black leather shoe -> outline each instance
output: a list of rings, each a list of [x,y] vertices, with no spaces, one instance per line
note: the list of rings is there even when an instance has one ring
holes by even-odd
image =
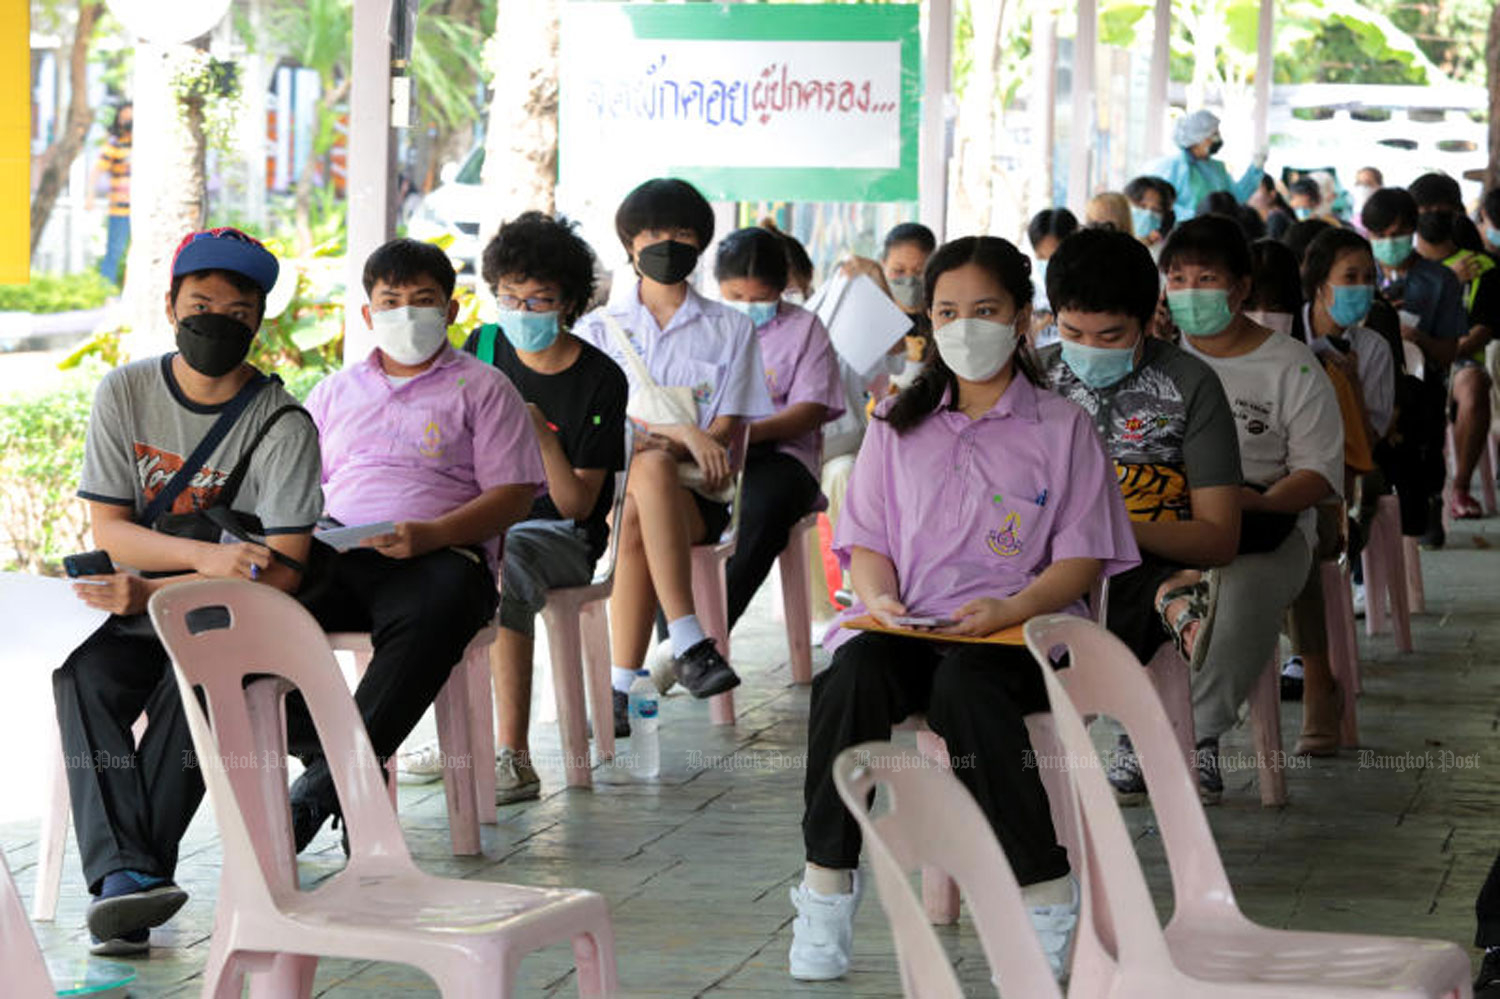
[[[614,734],[616,738],[628,738],[631,733],[628,705],[628,693],[615,689],[612,692],[612,702],[614,726]]]
[[[728,691],[739,685],[741,679],[719,653],[712,638],[705,638],[675,659],[679,681],[696,698],[703,699]]]

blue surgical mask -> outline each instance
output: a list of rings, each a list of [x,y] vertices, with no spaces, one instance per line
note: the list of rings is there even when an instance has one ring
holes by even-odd
[[[498,325],[515,350],[532,353],[543,351],[552,345],[559,336],[558,313],[554,311],[546,312],[537,312],[518,310],[501,310],[498,315]]]
[[[1412,234],[1401,236],[1380,237],[1372,239],[1371,243],[1374,256],[1383,265],[1389,267],[1397,267],[1404,263],[1412,254],[1413,242]]]
[[[1309,220],[1312,216],[1312,209],[1305,206],[1294,208],[1294,215],[1299,221],[1304,220]]]
[[[775,301],[761,302],[739,301],[725,301],[724,304],[748,317],[757,330],[769,323],[776,316],[779,303]]]
[[[1162,223],[1162,213],[1132,204],[1131,213],[1134,235],[1142,239],[1159,230]]]
[[[1500,247],[1500,230],[1492,226],[1486,226],[1484,233],[1484,237],[1487,243],[1492,246]]]
[[[1119,383],[1132,372],[1135,361],[1136,345],[1120,348],[1106,348],[1087,345],[1064,338],[1061,342],[1061,355],[1064,362],[1083,383],[1092,389],[1103,389]]]
[[[1373,285],[1332,285],[1333,299],[1327,310],[1336,324],[1343,328],[1354,326],[1364,318],[1373,304],[1375,289]]]
[[[1228,294],[1226,290],[1212,288],[1171,290],[1167,292],[1168,306],[1174,323],[1186,336],[1207,337],[1219,335],[1226,330],[1235,316],[1228,304]]]

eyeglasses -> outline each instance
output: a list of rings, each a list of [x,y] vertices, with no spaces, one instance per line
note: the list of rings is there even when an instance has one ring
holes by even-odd
[[[558,303],[554,297],[536,296],[523,299],[513,295],[504,294],[497,296],[497,302],[501,308],[510,311],[519,311],[524,304],[526,312],[547,312],[556,311]]]

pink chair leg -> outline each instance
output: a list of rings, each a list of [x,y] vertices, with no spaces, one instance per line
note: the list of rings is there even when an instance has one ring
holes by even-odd
[[[936,867],[924,865],[922,872],[922,891],[924,907],[930,922],[935,925],[948,925],[956,922],[959,914],[960,900],[958,885],[947,873]],[[948,766],[948,753],[943,738],[924,726],[918,729],[916,736],[919,752],[935,764],[944,768]]]
[[[608,625],[605,610],[605,601],[599,600],[584,605],[579,612],[583,659],[589,696],[594,742],[600,762],[612,759],[615,751]]]
[[[1196,772],[1195,735],[1192,708],[1191,681],[1189,666],[1171,643],[1163,643],[1145,668],[1165,710],[1180,747],[1190,767]]]
[[[1366,604],[1365,625],[1367,635],[1374,636],[1384,631],[1390,590],[1400,582],[1390,578],[1392,566],[1389,554],[1390,545],[1389,521],[1378,513],[1371,523],[1366,546],[1361,556],[1364,574]]]
[[[709,637],[714,639],[724,660],[731,662],[724,560],[710,550],[699,548],[693,552],[693,594],[696,613]],[[735,724],[733,691],[713,696],[710,701],[710,719],[715,724]]]
[[[489,644],[470,649],[464,665],[468,687],[469,729],[471,740],[471,752],[475,762],[472,772],[479,823],[493,825],[498,824],[498,814],[495,805],[495,721],[493,711],[493,690],[489,659]]]
[[[65,851],[71,814],[69,790],[60,733],[57,726],[55,712],[48,710],[49,728],[52,733],[47,753],[48,779],[48,801],[42,818],[36,866],[37,874],[30,917],[37,922],[55,920],[61,881],[63,856]]]
[[[1408,597],[1410,612],[1414,614],[1426,614],[1425,589],[1421,565],[1421,552],[1418,539],[1414,537],[1403,537],[1402,542]]]
[[[476,855],[481,852],[475,782],[469,768],[488,762],[472,760],[472,741],[468,731],[469,709],[468,687],[459,665],[441,689],[434,703],[440,751],[444,758],[443,781],[448,812],[452,852],[456,855]]]
[[[785,623],[793,682],[800,685],[810,684],[812,679],[811,646],[811,601],[806,550],[806,529],[794,525],[787,545],[778,559],[782,588]]]
[[[1497,513],[1496,494],[1495,462],[1493,455],[1493,438],[1487,437],[1485,447],[1481,450],[1481,454],[1477,469],[1477,473],[1481,480],[1481,489],[1483,508],[1486,516],[1493,516]]]
[[[1279,705],[1280,666],[1274,655],[1253,687],[1249,699],[1254,748],[1257,756],[1260,793],[1263,806],[1283,806],[1287,800],[1282,751]]]
[[[548,633],[560,738],[564,757],[565,782],[572,787],[592,787],[586,722],[580,617],[576,615],[556,615],[548,619]]]
[[[1325,561],[1320,564],[1320,578],[1325,607],[1325,627],[1329,661],[1333,676],[1339,684],[1343,705],[1340,745],[1350,748],[1358,746],[1358,734],[1355,696],[1358,683],[1358,648],[1350,642],[1352,632],[1352,600],[1348,578],[1337,561]]]

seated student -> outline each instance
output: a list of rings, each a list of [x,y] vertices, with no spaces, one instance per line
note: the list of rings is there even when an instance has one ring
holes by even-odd
[[[1242,314],[1254,274],[1249,248],[1233,221],[1208,215],[1181,225],[1169,239],[1160,260],[1172,322],[1184,333],[1184,348],[1207,363],[1220,376],[1236,420],[1243,477],[1239,555],[1203,580],[1184,572],[1158,605],[1195,671],[1192,680],[1200,797],[1216,804],[1223,790],[1217,759],[1220,736],[1236,723],[1238,710],[1274,650],[1283,613],[1304,586],[1316,540],[1316,504],[1339,494],[1343,484],[1344,444],[1340,412],[1330,381],[1307,346],[1253,323]],[[1314,691],[1310,682],[1307,696],[1340,703],[1333,689]]]
[[[1267,234],[1270,238],[1280,239],[1295,220],[1295,215],[1290,206],[1277,188],[1276,180],[1268,175],[1264,175],[1260,178],[1256,192],[1247,201],[1248,206],[1254,208],[1266,224]]]
[[[745,228],[730,234],[719,243],[714,274],[725,304],[748,315],[759,339],[765,379],[775,413],[751,423],[740,501],[742,505],[736,549],[726,566],[728,624],[732,630],[787,543],[792,526],[814,508],[820,494],[820,435],[824,424],[844,411],[844,390],[835,353],[823,324],[813,312],[781,300],[787,280],[787,254],[777,238],[762,228]]]
[[[1422,256],[1413,245],[1419,219],[1417,205],[1411,194],[1401,188],[1381,188],[1368,197],[1360,214],[1379,268],[1378,283],[1384,297],[1406,317],[1401,320],[1401,338],[1419,348],[1423,356],[1423,393],[1411,401],[1426,417],[1425,459],[1419,463],[1427,468],[1428,495],[1416,496],[1413,489],[1397,490],[1402,504],[1403,534],[1422,534],[1423,546],[1440,549],[1446,537],[1442,520],[1442,457],[1446,432],[1445,409],[1448,372],[1457,354],[1457,345],[1469,330],[1461,283],[1451,270]]]
[[[1331,218],[1331,212],[1321,211],[1321,190],[1317,182],[1309,176],[1303,176],[1291,183],[1288,188],[1289,202],[1296,220],[1303,221],[1316,217]]]
[[[1085,206],[1085,225],[1090,226],[1107,226],[1122,232],[1133,232],[1133,219],[1130,202],[1123,193],[1111,191],[1107,191],[1094,195]]]
[[[1481,203],[1480,216],[1481,231],[1485,252],[1493,259],[1500,260],[1500,187],[1487,191]],[[1484,367],[1490,383],[1490,407],[1492,423],[1491,434],[1500,433],[1500,337],[1491,341],[1484,349]]]
[[[1469,224],[1463,213],[1459,184],[1448,176],[1430,174],[1417,178],[1409,188],[1419,208],[1416,249],[1425,259],[1442,264],[1453,271],[1463,285],[1463,298],[1468,317],[1468,329],[1458,343],[1449,383],[1449,414],[1454,436],[1454,477],[1448,512],[1456,519],[1482,518],[1484,511],[1469,489],[1474,473],[1488,441],[1491,422],[1490,381],[1484,366],[1485,350],[1500,329],[1500,272],[1490,255],[1463,247],[1458,226]]]
[[[925,278],[937,346],[935,361],[914,385],[880,407],[860,454],[834,544],[850,568],[858,601],[840,620],[869,613],[886,623],[905,615],[948,616],[957,621],[935,634],[985,636],[1041,613],[1083,612],[1083,599],[1101,572],[1110,576],[1137,563],[1137,552],[1114,475],[1086,413],[1043,388],[1022,343],[1032,294],[1028,262],[1012,244],[994,237],[968,237],[946,244],[931,257]],[[975,763],[953,770],[985,811],[1016,875],[1055,974],[1061,974],[1077,919],[1079,890],[1053,828],[1039,771],[1025,763],[1030,747],[1023,715],[1047,708],[1039,672],[1020,646],[952,643],[839,628],[825,640],[834,661],[813,680],[803,828],[807,865],[802,883],[790,892],[796,912],[789,958],[791,977],[808,981],[838,978],[848,972],[858,891],[860,829],[837,795],[831,768],[837,753],[858,743],[889,738],[894,722],[921,711],[952,753]]]
[[[369,631],[374,654],[353,695],[377,758],[382,762],[394,752],[436,696],[477,630],[494,620],[499,537],[526,516],[545,477],[532,419],[511,382],[489,365],[450,346],[446,332],[457,312],[454,270],[446,254],[433,244],[398,238],[376,249],[365,262],[363,283],[370,302],[361,311],[376,347],[365,358],[325,378],[306,401],[322,436],[325,513],[333,521],[351,526],[391,522],[395,528],[333,558],[326,587],[308,602],[310,611],[328,631]],[[341,814],[330,771],[298,702],[289,700],[289,749],[308,765],[290,792],[295,846],[301,853],[328,817]]]
[[[1306,342],[1307,334],[1302,313],[1303,301],[1298,256],[1283,243],[1268,238],[1255,241],[1250,248],[1253,268],[1252,289],[1244,307],[1247,318],[1282,335]]]
[[[922,373],[930,353],[930,325],[922,297],[922,277],[928,259],[936,247],[936,238],[928,227],[918,222],[897,223],[884,237],[880,259],[876,261],[856,257],[844,263],[844,271],[851,276],[860,272],[874,279],[913,321],[913,328],[905,337],[904,350],[893,348],[889,386],[893,392],[911,384]]]
[[[1042,209],[1034,215],[1028,224],[1027,235],[1032,251],[1036,287],[1032,304],[1033,318],[1028,334],[1028,341],[1031,347],[1038,349],[1057,341],[1058,335],[1052,309],[1046,298],[1046,278],[1048,262],[1062,242],[1079,229],[1077,217],[1067,208]]]
[[[52,676],[80,860],[92,900],[86,917],[97,955],[146,953],[150,928],[168,920],[188,897],[173,881],[179,844],[204,792],[168,657],[144,615],[148,598],[158,589],[192,578],[248,578],[290,592],[297,590],[320,505],[317,432],[287,391],[245,362],[279,263],[259,242],[232,228],[189,234],[174,255],[165,312],[176,329],[177,352],[121,365],[102,378],[90,416],[79,496],[87,502],[95,545],[109,554],[117,570],[73,586],[82,601],[112,615]],[[194,512],[221,505],[259,520],[258,540],[218,544],[219,528],[186,537]],[[131,728],[144,711],[148,724],[138,747]],[[203,454],[198,449],[221,424],[226,433]],[[231,475],[242,474],[235,494],[226,495]]]
[[[1176,192],[1172,185],[1161,178],[1142,175],[1125,184],[1124,193],[1130,204],[1133,234],[1156,253],[1175,221],[1174,205]]]
[[[641,278],[633,293],[582,318],[573,333],[607,353],[623,368],[630,385],[632,418],[643,425],[637,435],[622,523],[613,525],[621,534],[610,613],[616,732],[628,733],[628,690],[644,660],[658,603],[667,617],[673,673],[695,697],[706,698],[738,686],[739,678],[701,626],[693,604],[690,546],[719,538],[731,519],[725,489],[734,481],[728,449],[743,422],[772,413],[753,323],[739,311],[700,296],[687,281],[714,232],[713,208],[692,185],[678,179],[654,179],[641,184],[627,196],[616,213],[616,231]],[[697,413],[667,412],[668,405],[649,406],[666,394],[659,389],[689,392]],[[693,489],[684,484],[684,471],[697,471]]]
[[[1208,365],[1174,345],[1145,335],[1158,301],[1158,274],[1149,252],[1137,240],[1123,234],[1085,230],[1063,242],[1048,269],[1049,297],[1056,307],[1061,343],[1042,352],[1042,368],[1053,389],[1089,412],[1115,468],[1142,564],[1110,579],[1107,625],[1143,663],[1150,661],[1162,643],[1173,640],[1155,609],[1162,586],[1186,567],[1205,569],[1229,563],[1237,549],[1242,476],[1235,420],[1219,380]],[[1108,776],[1123,804],[1144,800],[1145,779],[1128,740],[1123,735]]]
[[[496,804],[538,798],[541,786],[528,751],[535,622],[550,590],[588,584],[608,543],[609,517],[614,497],[614,473],[625,466],[624,433],[628,384],[622,371],[607,355],[569,332],[593,296],[595,256],[568,220],[530,211],[503,225],[483,251],[482,275],[500,307],[498,323],[483,326],[470,335],[463,348],[500,369],[520,393],[530,413],[546,474],[547,494],[536,498],[525,518],[508,529],[502,549],[498,637],[490,652],[497,719]]]

